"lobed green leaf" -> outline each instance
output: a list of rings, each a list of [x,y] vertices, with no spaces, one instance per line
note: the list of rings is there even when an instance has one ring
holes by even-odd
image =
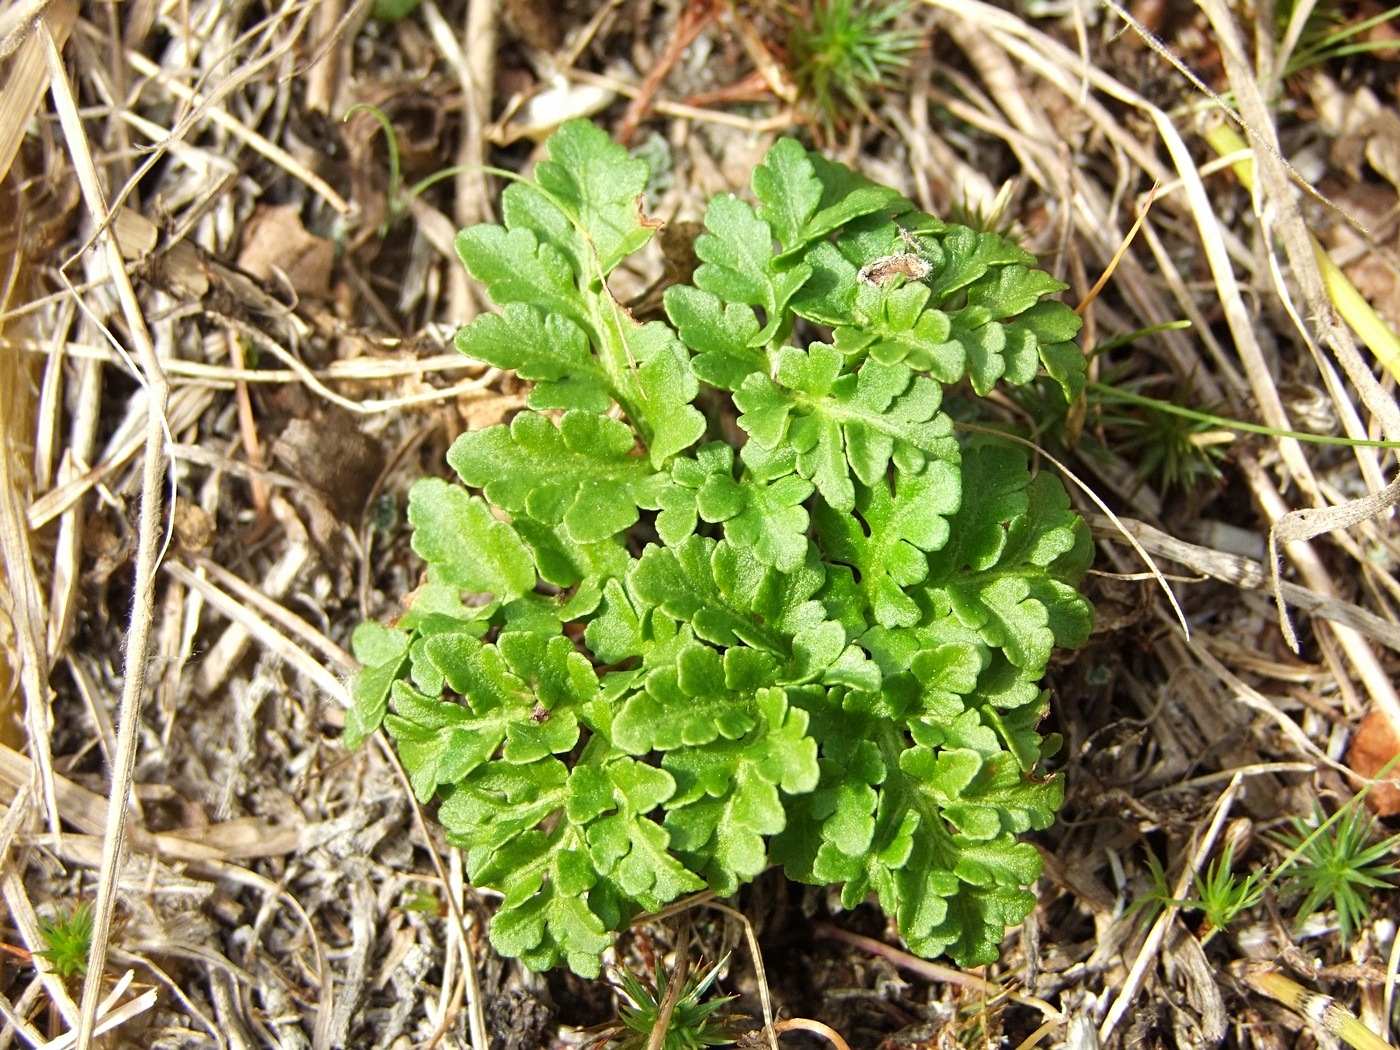
[[[976,393],[1047,374],[1072,401],[1084,388],[1077,315],[1047,297],[1064,288],[1010,240],[922,216],[902,196],[786,139],[776,143],[752,176],[753,204],[722,194],[708,207],[693,283],[665,290],[666,322],[637,323],[607,288],[608,275],[653,234],[639,207],[648,170],[590,124],[570,121],[551,137],[533,177],[506,188],[500,225],[478,225],[458,236],[458,253],[502,309],[462,329],[459,349],[531,383],[527,408],[508,424],[462,435],[447,456],[466,488],[430,478],[412,489],[409,516],[427,577],[394,628],[362,625],[352,643],[364,669],[353,679],[345,739],[354,745],[382,724],[396,743],[419,800],[441,799],[438,816],[477,885],[501,894],[491,943],[536,970],[563,964],[595,976],[610,932],[703,886],[726,895],[776,861],[799,881],[839,885],[847,907],[875,895],[913,951],[975,965],[995,960],[1004,928],[1027,915],[1040,857],[1020,836],[1051,823],[1064,787],[1044,766],[1061,742],[1040,732],[1049,696],[1039,683],[1055,647],[1083,644],[1093,619],[1076,587],[1094,556],[1087,529],[1054,476],[1030,473],[1021,450],[986,438],[960,444],[942,407],[943,387],[968,377]],[[909,252],[928,266],[872,278],[872,262]],[[731,396],[748,441],[734,439],[714,410]],[[829,342],[793,345],[798,319],[830,329]]]
[[[594,355],[584,329],[561,313],[543,313],[536,307],[519,302],[507,302],[502,314],[483,314],[457,333],[456,346],[461,353],[499,368],[513,370],[523,379],[535,382],[528,399],[531,408],[580,409],[602,414],[611,406],[611,392],[605,372]]]
[[[762,871],[768,861],[764,837],[780,833],[787,822],[779,791],[797,794],[812,790],[819,778],[815,741],[806,735],[807,717],[803,710],[790,707],[782,690],[769,687],[755,697],[756,728],[740,740],[716,740],[708,746],[683,748],[667,752],[662,766],[676,777],[677,793],[671,801],[666,823],[675,847],[691,869],[703,874],[714,891],[726,896]]]
[[[485,285],[492,300],[498,304],[520,303],[533,306],[546,314],[562,316],[582,325],[588,324],[588,311],[578,292],[575,272],[567,256],[551,243],[541,241],[532,230],[521,227],[512,229],[490,224],[471,227],[459,233],[455,241],[456,250],[472,276]]]
[[[912,627],[922,618],[922,610],[908,591],[928,577],[928,553],[944,547],[949,537],[948,519],[959,507],[962,495],[959,476],[953,465],[936,460],[920,473],[899,473],[893,492],[883,477],[872,486],[858,485],[853,513],[843,513],[825,504],[816,509],[816,523],[819,540],[828,558],[858,571],[871,622],[884,627]]]
[[[694,273],[695,286],[725,302],[762,308],[767,321],[755,338],[765,343],[783,330],[788,302],[810,275],[810,268],[803,262],[781,270],[777,268],[772,228],[758,217],[751,206],[732,195],[722,195],[712,199],[704,223],[709,232],[695,240],[695,251],[702,264]]]
[[[379,728],[386,712],[390,689],[400,677],[408,652],[410,638],[405,632],[391,629],[374,622],[366,622],[357,626],[352,636],[352,652],[363,668],[350,682],[351,705],[346,717],[345,742],[347,747],[358,748],[368,736]]]
[[[491,504],[550,526],[563,523],[573,541],[584,543],[605,541],[636,522],[639,506],[653,506],[660,490],[648,462],[632,455],[636,440],[629,427],[617,420],[584,411],[569,411],[556,426],[548,417],[523,411],[511,423],[462,434],[448,452],[448,461],[467,485],[482,488]]]
[[[785,441],[797,451],[797,469],[814,483],[827,504],[837,511],[849,511],[855,507],[854,477],[869,486],[882,477],[892,461],[902,471],[919,472],[929,459],[956,462],[959,454],[949,417],[940,413],[941,388],[925,376],[916,376],[908,367],[868,361],[855,374],[843,373],[843,356],[833,347],[816,342],[804,353],[788,347],[779,354],[776,381],[758,373],[748,377],[734,396],[741,413],[739,424],[764,450],[775,450]]]
[[[485,501],[439,479],[429,478],[416,482],[410,492],[408,519],[414,527],[413,549],[429,563],[429,580],[470,592],[485,593],[507,600],[532,591],[536,581],[534,566],[528,548],[509,524],[496,519]]]
[[[568,121],[548,141],[549,160],[539,163],[534,174],[539,186],[576,221],[580,241],[585,247],[578,262],[580,274],[589,272],[589,261],[604,275],[611,273],[618,263],[644,246],[653,234],[655,225],[642,222],[641,199],[650,174],[646,162],[631,157],[598,127],[586,121]]]

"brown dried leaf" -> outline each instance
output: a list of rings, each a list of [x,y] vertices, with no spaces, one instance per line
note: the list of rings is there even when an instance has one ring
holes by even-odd
[[[1373,710],[1362,721],[1353,735],[1346,758],[1348,766],[1361,777],[1374,778],[1389,766],[1388,779],[1377,784],[1366,796],[1367,805],[1379,816],[1388,817],[1400,813],[1400,771],[1392,765],[1400,754],[1400,737],[1393,723],[1379,711]]]
[[[302,224],[297,207],[286,205],[259,207],[252,216],[244,233],[244,243],[238,259],[238,267],[264,282],[288,281],[300,295],[328,296],[335,252],[331,240],[311,235]]]
[[[271,454],[291,475],[301,480],[320,494],[341,521],[353,524],[358,522],[370,491],[384,466],[384,451],[379,442],[363,433],[347,412],[327,409],[317,419],[299,418],[291,421],[274,444]]]
[[[215,523],[209,514],[199,505],[180,497],[176,502],[173,515],[173,523],[176,539],[181,549],[188,553],[194,553],[205,549],[211,544],[215,530]]]

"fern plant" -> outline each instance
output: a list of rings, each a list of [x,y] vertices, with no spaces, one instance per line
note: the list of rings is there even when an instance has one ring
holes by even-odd
[[[589,123],[571,122],[550,138],[547,159],[503,194],[503,223],[465,229],[456,247],[502,312],[479,317],[458,334],[460,351],[532,381],[527,407],[509,423],[460,435],[447,456],[461,483],[428,478],[413,485],[408,512],[426,578],[394,625],[361,624],[346,739],[353,747],[382,725],[395,742],[419,800],[441,799],[438,818],[465,855],[472,881],[503,895],[489,934],[496,949],[539,970],[561,964],[595,976],[611,930],[701,888],[728,895],[773,863],[808,884],[840,883],[847,907],[875,894],[913,950],[970,965],[994,960],[1005,928],[1027,915],[1041,861],[1019,834],[1052,823],[1063,785],[1043,764],[1059,743],[1037,732],[1048,702],[1040,682],[1053,649],[1085,641],[1092,612],[1075,588],[1093,556],[1087,529],[1053,475],[1031,473],[1021,449],[981,437],[961,442],[941,405],[945,385],[967,380],[978,394],[1048,372],[1072,399],[1084,381],[1074,312],[1044,297],[1063,288],[1006,239],[937,221],[897,194],[788,140],[777,141],[751,179],[757,206],[728,193],[710,201],[692,283],[666,290],[667,322],[636,323],[611,295],[607,275],[653,236],[639,203],[649,171]],[[799,331],[827,333],[803,345]]]

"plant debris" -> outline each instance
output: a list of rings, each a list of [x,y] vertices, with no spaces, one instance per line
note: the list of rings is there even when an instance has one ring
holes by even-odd
[[[412,479],[441,474],[451,441],[466,430],[511,421],[529,394],[511,376],[461,357],[453,333],[491,306],[469,283],[452,245],[461,229],[498,218],[507,173],[529,174],[553,125],[586,110],[611,136],[629,128],[652,170],[643,212],[683,233],[661,237],[608,278],[642,321],[655,317],[666,283],[694,273],[690,251],[705,200],[742,189],[772,140],[796,135],[875,182],[894,187],[923,212],[996,227],[1070,288],[1090,359],[1085,394],[1065,411],[1038,394],[1044,375],[968,424],[1017,435],[1093,517],[1097,557],[1088,595],[1101,610],[1098,631],[1048,667],[1049,713],[1067,798],[1057,824],[1034,835],[1044,868],[1034,908],[975,973],[915,966],[879,909],[764,873],[729,900],[689,899],[673,914],[625,930],[606,961],[643,981],[729,957],[712,984],[750,1022],[746,1040],[776,1017],[813,1022],[780,1045],[1253,1047],[1298,1043],[1304,1025],[1392,1037],[1385,968],[1395,948],[1396,894],[1383,886],[1354,885],[1343,933],[1335,905],[1285,881],[1208,933],[1196,886],[1250,904],[1250,874],[1283,860],[1278,834],[1319,813],[1392,812],[1399,722],[1394,512],[1385,503],[1400,426],[1394,14],[1380,6],[1281,5],[1276,22],[1211,1],[1121,8],[927,0],[922,3],[402,4],[393,22],[334,3],[250,7],[237,17],[206,0],[165,7],[17,1],[0,10],[0,849],[4,850],[4,1038],[39,1046],[63,1031],[123,1046],[579,1046],[582,1030],[619,1017],[614,988],[566,974],[534,975],[490,950],[485,926],[498,901],[466,879],[381,740],[348,753],[343,745],[354,625],[393,620],[424,570],[410,548],[404,507]],[[94,925],[88,974],[65,979],[44,964],[44,923],[89,902]],[[1274,522],[1308,541],[1277,545],[1297,650],[1284,643],[1271,593],[1267,552]],[[927,245],[881,245],[892,261],[865,276],[915,287]],[[1209,125],[1227,105],[1249,127],[1223,160]],[[356,103],[373,104],[395,131],[398,167],[391,170],[383,130]],[[863,18],[853,36],[822,19],[843,9]],[[804,319],[803,346],[831,333]],[[1393,854],[1368,857],[1368,871],[1389,871]],[[817,78],[824,47],[842,64]],[[1365,316],[1359,338],[1335,318]]]

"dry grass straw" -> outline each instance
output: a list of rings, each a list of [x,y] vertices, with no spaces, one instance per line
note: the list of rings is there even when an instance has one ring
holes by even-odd
[[[139,380],[148,395],[133,600],[127,630],[122,693],[118,708],[119,731],[111,766],[111,785],[95,905],[89,967],[83,988],[76,1034],[76,1045],[86,1048],[93,1038],[116,902],[118,871],[124,846],[142,703],[145,695],[147,653],[154,602],[155,571],[162,547],[161,506],[166,463],[164,413],[168,397],[168,385],[134,288],[126,273],[118,244],[108,228],[111,215],[66,74],[58,43],[43,20],[35,27],[47,62],[54,103],[83,196],[113,276],[123,315],[136,348]]]
[[[0,549],[6,565],[0,695],[21,698],[24,736],[0,742],[4,900],[26,949],[42,948],[36,917],[73,888],[97,901],[95,958],[79,1002],[48,972],[0,1009],[21,1039],[43,1041],[29,1017],[50,1002],[79,1046],[140,1003],[169,1035],[234,1047],[343,1045],[364,1033],[364,1002],[377,1001],[378,1042],[488,1045],[486,1003],[523,979],[479,951],[483,911],[455,852],[444,858],[388,747],[347,758],[335,745],[353,620],[394,611],[370,583],[388,573],[407,591],[411,575],[376,557],[370,520],[339,522],[317,510],[305,479],[266,455],[268,406],[293,389],[312,413],[337,408],[396,448],[370,492],[409,472],[445,426],[498,417],[519,401],[494,372],[465,364],[426,321],[417,335],[351,329],[330,310],[288,294],[289,278],[258,284],[230,264],[258,195],[270,188],[328,224],[363,219],[300,136],[311,111],[333,120],[358,97],[354,46],[369,3],[289,3],[240,34],[213,4],[133,15],[119,41],[109,25],[78,20],[74,2],[12,4],[0,13],[0,171],[34,161],[29,117],[40,110],[56,209],[79,229],[64,268],[25,254],[26,230],[2,232],[0,319]],[[1210,193],[1234,157],[1202,162],[1200,119],[1220,102],[1186,91],[1170,113],[1090,57],[1110,35],[1094,10],[1076,5],[1077,47],[1008,11],[972,0],[926,0],[931,16],[962,62],[913,68],[908,110],[888,111],[889,147],[923,207],[943,212],[950,186],[971,206],[1044,205],[1035,245],[1082,295],[1122,248],[1108,295],[1085,308],[1086,341],[1186,318],[1192,328],[1159,332],[1151,351],[1198,403],[1289,430],[1293,411],[1254,303],[1278,303],[1311,355],[1303,381],[1324,391],[1348,435],[1400,434],[1400,410],[1331,316],[1267,101],[1278,57],[1267,39],[1247,40],[1223,3],[1203,3],[1260,174],[1253,211],[1227,224]],[[1082,462],[1105,497],[1141,517],[1097,523],[1107,559],[1126,578],[1144,570],[1143,550],[1193,630],[1187,642],[1161,597],[1145,596],[1133,644],[1172,675],[1131,685],[1146,733],[1140,782],[1121,786],[1126,828],[1163,828],[1188,845],[1173,877],[1182,896],[1231,806],[1257,813],[1255,794],[1281,795],[1302,768],[1354,779],[1326,740],[1332,725],[1353,725],[1363,698],[1400,726],[1400,703],[1375,645],[1400,650],[1396,586],[1366,552],[1396,549],[1389,520],[1331,509],[1344,491],[1383,491],[1389,457],[1363,448],[1343,467],[1286,438],[1233,450],[1263,522],[1247,555],[1165,527],[1162,494],[1133,484],[1131,464]],[[462,115],[454,205],[412,204],[425,241],[416,248],[443,288],[424,315],[461,322],[481,307],[451,256],[451,230],[489,216],[497,187],[479,169],[516,106],[493,96],[502,6],[471,0],[453,22],[430,0],[409,39],[445,82]],[[1071,827],[1048,867],[1098,927],[1077,987],[1051,989],[1099,1002],[1050,1019],[1110,1043],[1135,1005],[1186,964],[1172,949],[1170,912],[1146,936],[1115,912],[1100,843]],[[1313,617],[1317,662],[1308,665],[1257,643],[1270,633],[1263,548],[1273,521],[1298,581],[1283,583],[1284,599]],[[711,174],[694,128],[743,150],[790,119],[699,108],[660,93],[650,104]],[[549,57],[565,80],[637,98],[640,78],[587,69],[584,57],[625,12],[610,2]],[[240,539],[210,548],[170,546],[174,510],[192,505]],[[98,1024],[106,954],[149,986]],[[130,604],[109,623],[92,599],[135,552]],[[401,906],[407,880],[427,883],[448,909],[441,925]],[[1015,157],[1020,186],[994,186],[979,148]],[[1234,616],[1220,615],[1221,590],[1169,575],[1175,565],[1233,587]],[[169,41],[164,65],[143,46],[157,16]],[[56,705],[83,723],[80,731],[48,719]],[[1314,525],[1347,527],[1314,546]],[[1094,759],[1097,726],[1085,730],[1085,764]],[[935,105],[962,126],[955,132],[932,119]]]
[[[34,484],[32,370],[16,355],[0,353],[0,421],[5,431],[0,449],[0,549],[6,570],[0,586],[0,636],[4,641],[4,659],[0,664],[0,710],[6,743],[14,743],[14,723],[22,720],[35,758],[30,775],[10,801],[0,836],[0,882],[20,937],[31,952],[43,947],[37,920],[15,868],[5,862],[19,826],[29,817],[36,789],[50,828],[57,831],[59,817],[50,747],[45,603],[23,510]],[[10,177],[27,121],[48,83],[42,41],[4,19],[4,50],[8,57],[0,92],[0,186],[6,218],[0,231],[0,268],[4,291],[0,304],[26,298],[34,284],[22,210],[16,206],[18,173]],[[78,1010],[57,978],[45,971],[40,978],[43,989],[70,1023],[77,1021]],[[65,3],[49,13],[56,34],[66,36],[75,10]],[[14,322],[0,329],[0,337],[23,327]]]
[[[76,56],[77,81],[105,86],[110,71],[89,63],[104,51],[151,96],[167,92],[179,117],[166,129],[119,105],[109,109],[118,142],[128,125],[156,143],[134,171],[119,158],[95,155],[71,91],[75,70],[59,54],[76,16],[76,4],[62,3],[7,11],[0,153],[8,170],[46,88],[50,89],[67,157],[49,159],[50,170],[76,180],[97,254],[81,257],[84,278],[44,297],[27,268],[48,262],[15,250],[35,237],[24,229],[5,230],[7,294],[0,305],[5,343],[0,381],[7,441],[0,471],[6,575],[6,694],[21,693],[30,763],[6,746],[0,756],[7,808],[4,898],[29,950],[44,947],[23,873],[34,850],[96,872],[94,946],[80,1004],[40,965],[40,986],[71,1027],[67,1045],[88,1046],[95,1035],[150,1007],[158,994],[147,990],[113,1013],[104,988],[105,961],[119,897],[128,916],[117,957],[135,961],[223,1046],[279,1041],[247,1015],[247,987],[269,989],[268,976],[221,963],[205,944],[155,937],[151,948],[213,964],[214,1014],[192,1001],[150,954],[131,955],[141,936],[133,918],[132,848],[162,859],[147,869],[158,885],[176,883],[171,860],[203,879],[244,887],[266,902],[256,926],[271,929],[283,908],[298,917],[313,950],[313,1048],[344,1044],[352,1024],[380,906],[360,888],[350,914],[359,962],[344,974],[352,995],[338,1007],[318,925],[286,887],[246,866],[257,860],[314,854],[324,847],[287,825],[250,826],[244,817],[206,828],[193,840],[145,831],[140,807],[129,806],[146,698],[153,692],[146,674],[153,636],[179,682],[202,617],[216,612],[231,621],[213,658],[201,661],[206,694],[220,689],[250,642],[295,669],[329,698],[344,698],[340,678],[354,662],[320,631],[279,603],[308,562],[306,533],[289,506],[274,499],[288,543],[282,571],[255,588],[218,566],[164,562],[170,585],[159,613],[154,603],[157,564],[170,539],[164,471],[179,447],[172,435],[192,432],[219,392],[237,384],[296,381],[359,413],[438,403],[481,389],[481,370],[455,389],[425,389],[381,402],[339,394],[343,384],[392,382],[465,367],[456,355],[395,362],[376,355],[318,373],[260,330],[263,347],[289,364],[279,378],[243,367],[191,361],[167,316],[148,326],[150,303],[161,294],[149,282],[157,231],[142,232],[139,250],[117,240],[115,219],[135,216],[119,208],[143,176],[165,157],[195,172],[237,171],[225,158],[183,140],[212,128],[224,133],[232,155],[246,145],[340,213],[349,210],[344,199],[299,160],[252,128],[230,108],[268,67],[283,67],[314,5],[294,6],[227,52],[246,60],[226,66],[213,33],[202,56],[192,36],[189,67],[178,74],[159,68],[136,50],[102,46],[103,31],[82,22]],[[111,504],[134,493],[138,501],[133,602],[122,629],[125,664],[114,721],[108,715],[102,673],[69,648],[75,623],[92,615],[82,608],[85,502],[95,495]],[[90,707],[111,778],[105,794],[96,796],[53,771],[48,670],[65,663]],[[192,222],[161,244],[168,289],[208,288],[211,279],[261,305],[256,288],[214,262],[206,246],[182,251],[216,197],[193,200]],[[95,446],[105,370],[137,379],[125,422],[103,451]],[[465,989],[471,989],[471,1031],[479,1046],[486,1040],[470,943],[459,934],[453,938],[468,978],[439,1006],[440,1025],[449,1026]],[[29,537],[57,522],[46,581],[36,571]],[[47,816],[48,836],[27,832],[35,798]],[[27,992],[21,1014],[0,1002],[18,1030],[32,1032],[23,1016],[36,1002]],[[188,685],[175,685],[180,695],[160,707],[169,716],[188,703]],[[107,331],[113,307],[119,310],[121,335]],[[170,397],[166,364],[181,385]],[[294,328],[302,322],[269,300]],[[124,170],[125,182],[108,184],[110,173]],[[222,579],[239,597],[210,582]],[[57,334],[40,341],[41,326]]]

